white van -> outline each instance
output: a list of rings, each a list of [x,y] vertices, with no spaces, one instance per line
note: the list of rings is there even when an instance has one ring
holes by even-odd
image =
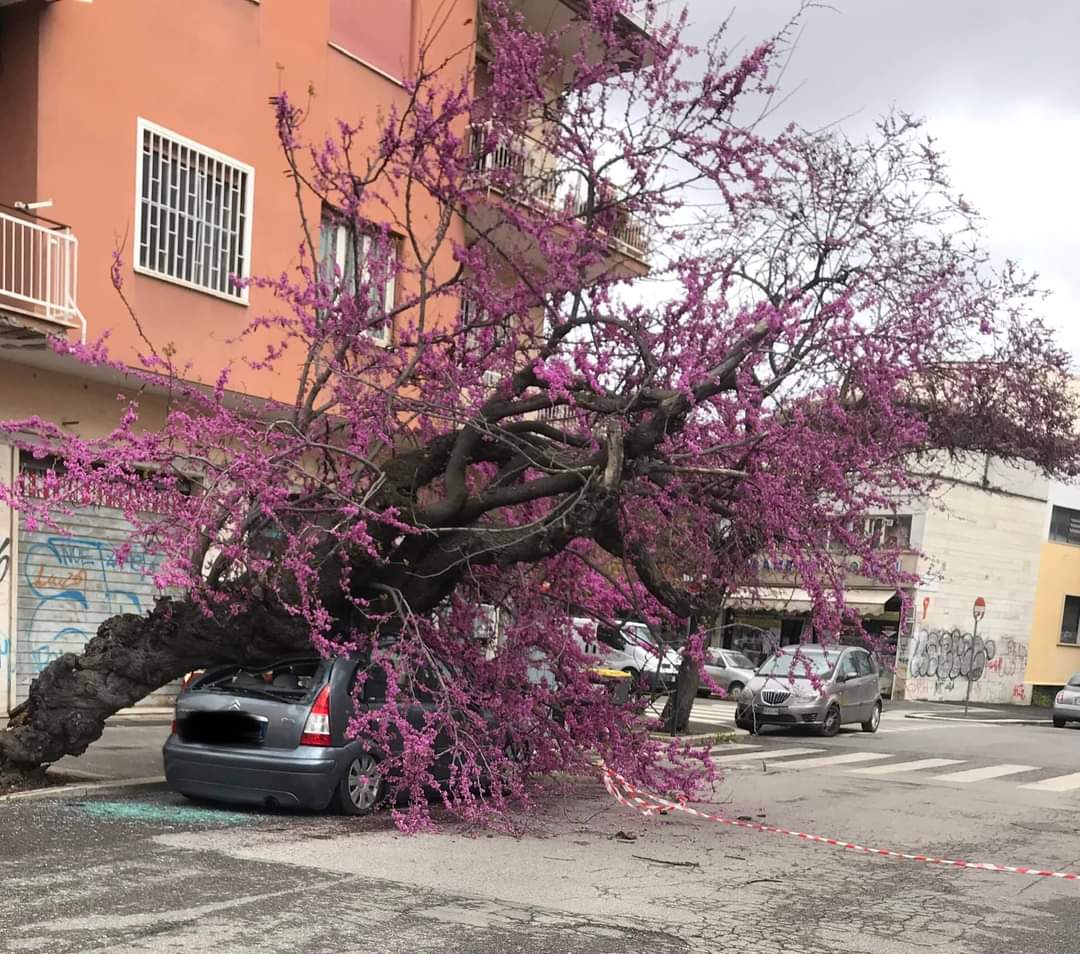
[[[681,655],[668,649],[661,658],[660,649],[648,626],[642,623],[630,621],[622,623],[618,630],[598,625],[596,621],[585,618],[573,618],[575,635],[588,656],[596,657],[598,665],[628,673],[638,685],[642,676],[648,688],[655,690],[669,689],[674,685],[681,662]]]

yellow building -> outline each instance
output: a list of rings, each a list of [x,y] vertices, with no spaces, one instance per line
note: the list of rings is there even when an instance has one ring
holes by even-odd
[[[1073,673],[1080,672],[1080,488],[1055,484],[1050,489],[1044,539],[1042,544],[1033,613],[1026,680],[1032,687],[1033,701],[1046,703]]]

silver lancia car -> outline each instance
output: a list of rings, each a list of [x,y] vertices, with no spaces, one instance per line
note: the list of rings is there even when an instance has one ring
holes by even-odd
[[[764,726],[810,726],[823,736],[834,736],[843,724],[858,723],[865,732],[876,732],[880,723],[882,706],[877,667],[870,653],[860,647],[798,645],[785,647],[766,659],[747,686],[737,695],[735,720],[738,727],[754,733]]]

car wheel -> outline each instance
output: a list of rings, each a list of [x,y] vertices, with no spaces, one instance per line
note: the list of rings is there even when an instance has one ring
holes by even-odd
[[[882,710],[881,702],[876,703],[869,719],[861,723],[861,727],[864,732],[875,733],[879,728]]]
[[[727,688],[727,698],[731,698],[733,697],[744,688],[742,683],[736,682],[731,682]]]
[[[830,706],[826,712],[823,722],[818,727],[818,734],[824,737],[833,737],[838,733],[841,725],[841,715],[838,706]]]
[[[1064,728],[1066,725],[1066,720],[1058,717],[1053,717],[1053,723],[1054,727],[1059,728]]]
[[[343,814],[362,816],[369,814],[384,801],[386,793],[386,784],[377,759],[366,751],[350,761],[340,779],[336,795],[337,808]]]
[[[630,689],[632,693],[636,693],[640,691],[640,675],[639,671],[631,667],[625,667],[622,671],[630,677],[631,683]]]

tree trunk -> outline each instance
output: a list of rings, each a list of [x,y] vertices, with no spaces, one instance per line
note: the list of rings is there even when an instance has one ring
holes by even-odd
[[[699,686],[700,676],[697,664],[689,656],[684,655],[676,680],[676,691],[667,698],[661,717],[665,730],[672,733],[685,731],[688,726],[691,712]]]
[[[264,660],[309,646],[305,625],[281,611],[260,607],[223,621],[209,618],[190,602],[161,599],[147,616],[124,614],[104,621],[81,655],[67,653],[50,663],[32,682],[28,699],[14,710],[8,727],[0,733],[0,788],[41,780],[46,766],[66,755],[79,755],[102,734],[106,718],[192,670],[227,661],[250,662]]]

